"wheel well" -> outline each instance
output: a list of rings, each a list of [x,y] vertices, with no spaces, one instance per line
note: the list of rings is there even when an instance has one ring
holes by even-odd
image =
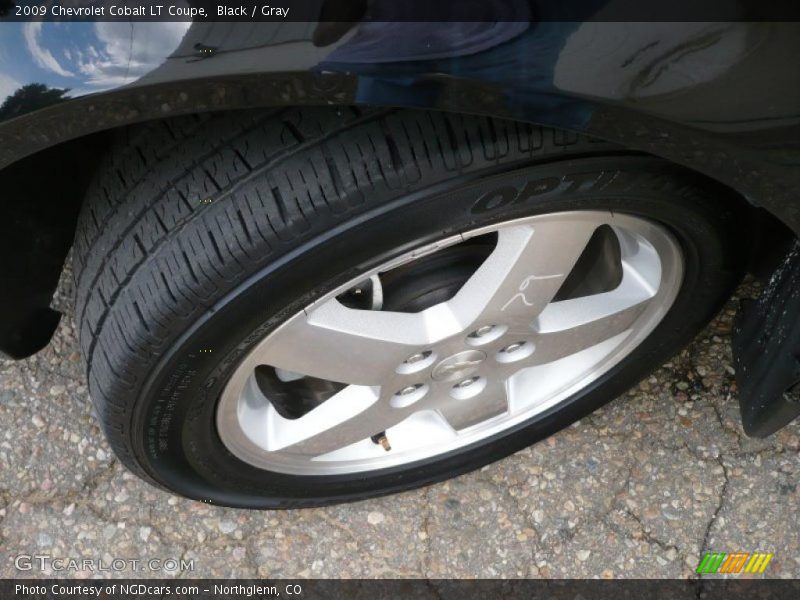
[[[0,206],[0,322],[0,353],[15,358],[23,358],[38,351],[47,344],[61,316],[49,306],[73,238],[84,192],[97,167],[98,161],[110,138],[110,133],[101,133],[67,142],[20,160],[0,171],[0,189],[4,190]]]
[[[18,161],[0,171],[0,184],[6,192],[0,202],[0,333],[0,353],[15,358],[23,358],[36,352],[48,343],[61,316],[49,306],[75,233],[76,225],[86,188],[99,167],[100,159],[109,147],[116,133],[129,126],[123,126],[59,144]],[[727,187],[726,197],[749,207],[742,214],[755,218],[758,228],[751,264],[756,272],[765,271],[762,263],[779,254],[785,239],[791,239],[791,232],[776,218],[762,209],[755,209],[737,192]]]

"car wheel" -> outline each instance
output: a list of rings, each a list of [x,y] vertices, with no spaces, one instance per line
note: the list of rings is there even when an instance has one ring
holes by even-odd
[[[734,202],[719,185],[653,157],[625,154],[620,148],[560,131],[493,119],[417,111],[306,109],[212,115],[145,124],[120,133],[85,202],[75,248],[77,313],[91,394],[109,441],[122,462],[147,480],[192,498],[232,506],[266,508],[311,506],[364,498],[416,487],[478,468],[540,440],[618,396],[690,340],[714,314],[739,279],[746,240]]]

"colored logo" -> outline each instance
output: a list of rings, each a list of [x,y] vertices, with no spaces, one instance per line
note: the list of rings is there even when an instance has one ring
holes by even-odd
[[[695,573],[702,574],[719,573],[728,574],[751,573],[763,573],[773,557],[773,553],[757,553],[738,552],[734,553],[706,553],[697,568]]]

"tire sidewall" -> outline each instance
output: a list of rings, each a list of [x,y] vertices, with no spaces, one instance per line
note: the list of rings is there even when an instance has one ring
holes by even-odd
[[[319,505],[395,492],[444,479],[485,465],[552,434],[618,396],[682,346],[711,318],[740,276],[735,246],[729,238],[737,221],[732,208],[721,207],[712,196],[706,180],[643,156],[567,160],[501,173],[452,180],[435,187],[406,193],[345,219],[333,220],[325,232],[296,240],[280,258],[245,280],[222,298],[172,344],[144,384],[132,416],[133,443],[138,460],[155,481],[192,498],[231,506],[278,508]],[[225,448],[216,431],[216,410],[221,392],[234,370],[254,346],[281,323],[320,296],[393,257],[451,235],[511,219],[553,212],[608,209],[660,222],[676,236],[684,257],[684,280],[671,309],[653,332],[628,357],[588,386],[556,406],[494,436],[449,453],[401,467],[337,476],[297,476],[265,471],[242,462]]]

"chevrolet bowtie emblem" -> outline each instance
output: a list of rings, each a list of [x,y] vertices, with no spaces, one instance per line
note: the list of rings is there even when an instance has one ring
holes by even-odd
[[[446,375],[466,370],[473,366],[479,365],[483,360],[476,360],[472,361],[466,360],[468,361],[464,361],[451,364],[444,364],[438,369],[438,373],[442,375]]]
[[[432,376],[434,380],[442,381],[460,379],[474,372],[481,363],[485,360],[486,356],[483,352],[476,350],[468,350],[448,357],[438,363],[433,369]]]

